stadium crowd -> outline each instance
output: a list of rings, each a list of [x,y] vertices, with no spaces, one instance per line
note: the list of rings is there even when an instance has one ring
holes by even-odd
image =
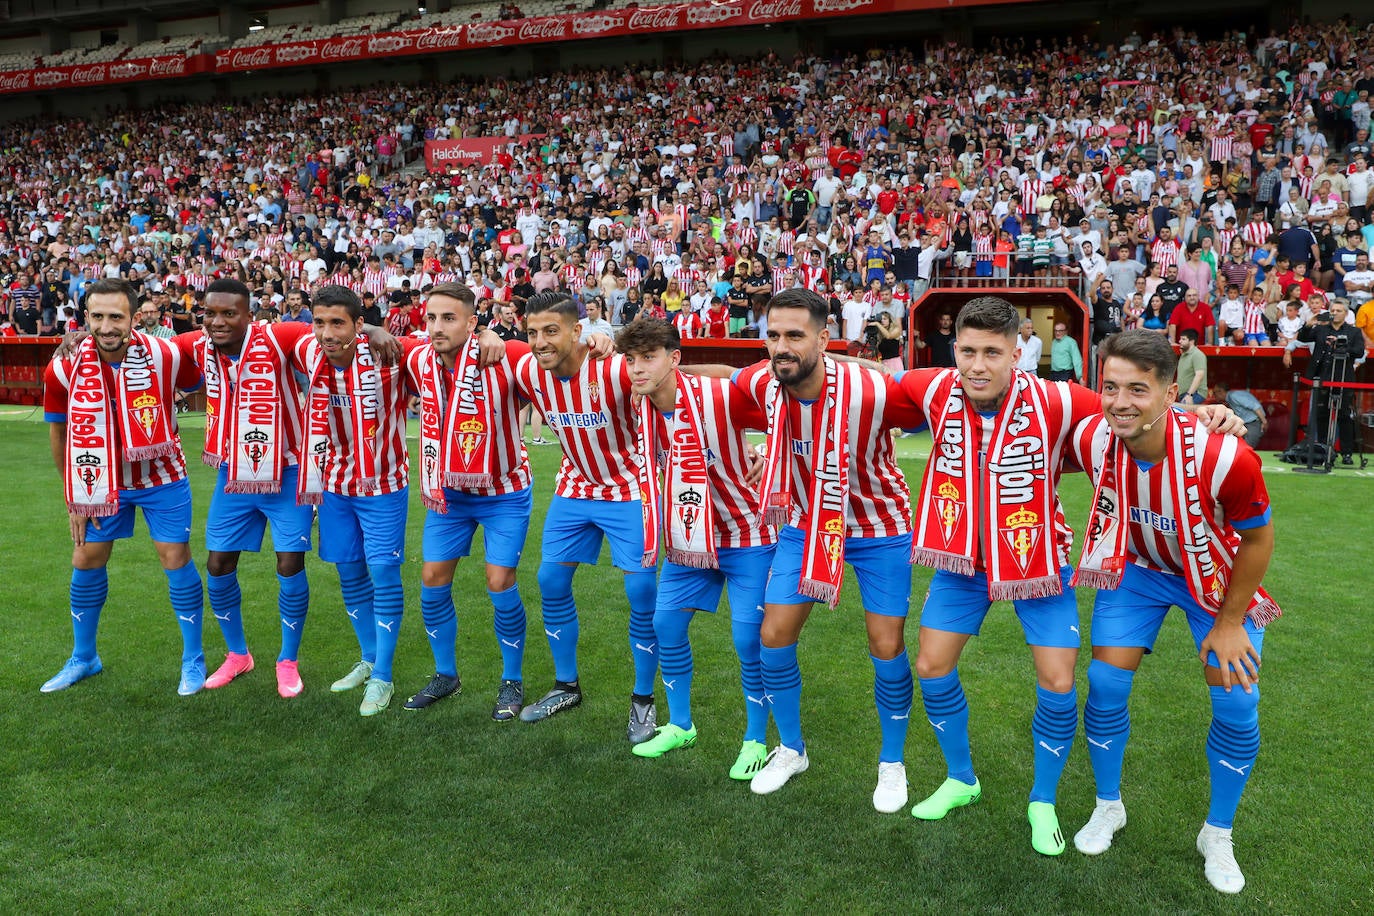
[[[484,312],[557,286],[597,303],[614,326],[640,313],[678,316],[683,334],[753,335],[766,295],[795,284],[827,294],[838,324],[851,301],[896,316],[927,282],[1081,282],[1103,328],[1165,327],[1189,288],[1211,307],[1208,338],[1292,339],[1283,303],[1297,301],[1299,318],[1339,295],[1374,344],[1374,275],[1359,257],[1374,240],[1369,211],[1369,97],[1374,81],[1367,31],[1346,23],[1302,26],[1263,39],[1237,32],[1210,42],[1182,32],[1106,46],[1020,40],[977,51],[950,44],[830,61],[799,56],[570,72],[548,77],[361,89],[321,95],[119,111],[97,120],[62,118],[15,122],[4,128],[5,167],[0,178],[0,268],[8,333],[35,334],[82,321],[82,289],[102,275],[129,278],[178,330],[195,326],[205,286],[217,277],[238,277],[279,312],[289,293],[335,282],[367,295],[382,312],[435,282],[462,282],[477,290]],[[400,167],[422,140],[497,135],[525,139],[487,163],[433,176]]]

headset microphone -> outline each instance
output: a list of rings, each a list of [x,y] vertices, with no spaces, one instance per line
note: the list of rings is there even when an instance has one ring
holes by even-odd
[[[1142,429],[1145,433],[1151,431],[1155,424],[1159,422],[1161,418],[1168,414],[1172,408],[1167,406],[1166,409],[1159,415],[1147,423],[1143,424]]]

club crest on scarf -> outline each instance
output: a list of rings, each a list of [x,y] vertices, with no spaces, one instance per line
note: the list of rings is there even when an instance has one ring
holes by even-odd
[[[828,519],[824,524],[821,534],[824,552],[832,578],[839,579],[842,575],[844,538],[845,534],[845,522],[842,516]]]
[[[1027,570],[1030,557],[1038,543],[1041,535],[1040,518],[1036,513],[1023,507],[1008,515],[1004,518],[1004,527],[1001,533],[1003,538],[1010,548],[1017,563],[1023,573]]]
[[[270,436],[261,429],[254,429],[246,432],[243,437],[243,447],[244,455],[249,461],[255,474],[259,471],[261,465],[271,451]]]
[[[463,420],[459,425],[457,441],[460,456],[462,463],[465,467],[471,464],[474,457],[482,447],[487,437],[486,426],[481,420],[474,417]]]
[[[99,456],[90,452],[85,452],[75,456],[73,462],[76,477],[85,487],[87,496],[93,496],[103,473],[102,463]]]
[[[693,489],[687,489],[676,498],[676,510],[682,525],[683,531],[687,539],[691,539],[702,509],[704,498],[700,491]]]
[[[936,505],[942,524],[942,528],[945,544],[949,545],[964,509],[962,498],[957,486],[946,480],[937,487],[937,494]]]
[[[154,429],[160,418],[160,403],[158,398],[151,393],[146,392],[133,398],[128,409],[131,416],[138,428],[143,431],[143,442],[137,444],[146,445],[151,441]]]

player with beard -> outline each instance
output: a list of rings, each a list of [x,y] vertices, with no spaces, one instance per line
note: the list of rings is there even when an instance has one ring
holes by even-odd
[[[660,576],[654,625],[670,719],[650,740],[633,748],[635,755],[652,758],[695,743],[697,734],[690,703],[694,664],[687,630],[697,611],[715,612],[723,589],[728,591],[732,635],[740,665],[746,723],[743,744],[729,775],[734,779],[749,781],[765,764],[768,711],[759,665],[760,637],[764,591],[777,537],[772,527],[763,523],[757,493],[746,477],[755,454],[743,430],[766,428],[763,413],[749,407],[727,379],[687,375],[679,370],[680,338],[675,326],[661,320],[645,319],[628,324],[617,337],[617,347],[624,355],[635,395],[642,397],[638,419],[647,559],[655,555],[661,538],[666,558]]]

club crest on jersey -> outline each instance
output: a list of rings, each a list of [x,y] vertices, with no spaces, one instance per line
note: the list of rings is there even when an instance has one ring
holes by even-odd
[[[952,540],[955,528],[958,524],[964,510],[961,494],[957,486],[949,481],[944,481],[937,489],[936,503],[942,526],[942,533],[947,547]]]
[[[487,436],[485,424],[477,418],[469,418],[459,423],[457,440],[460,453],[464,466],[470,464],[474,456],[482,446]]]
[[[243,435],[243,449],[245,456],[250,460],[254,474],[258,472],[261,464],[271,452],[270,436],[261,429],[252,429]]]
[[[845,523],[842,517],[833,517],[826,522],[821,533],[823,547],[827,561],[833,576],[838,577],[841,571],[841,557],[845,532]]]
[[[75,456],[73,460],[76,478],[85,486],[88,496],[93,495],[94,490],[100,480],[103,473],[102,463],[100,457],[90,452],[84,452]]]
[[[700,516],[704,499],[703,494],[695,489],[688,488],[677,497],[676,511],[682,524],[684,535],[689,541],[692,537],[695,526]]]
[[[132,399],[129,410],[132,416],[140,427],[144,430],[145,438],[151,440],[154,427],[159,421],[161,408],[157,397],[151,393],[145,392]]]
[[[601,399],[599,382],[595,381],[590,381],[586,387],[587,396],[590,402],[594,406],[599,406]]]
[[[1002,537],[1011,548],[1014,556],[1023,573],[1027,570],[1030,555],[1037,545],[1041,534],[1038,514],[1023,507],[1006,516],[1004,522],[1006,527],[1001,533]]]

